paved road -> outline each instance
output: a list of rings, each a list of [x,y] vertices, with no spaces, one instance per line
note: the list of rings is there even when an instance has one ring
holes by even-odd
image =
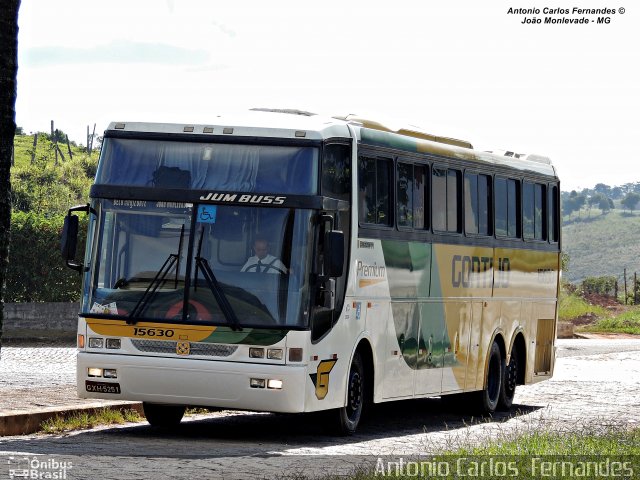
[[[66,478],[220,478],[231,479],[287,477],[294,478],[299,474],[309,477],[350,471],[362,456],[369,455],[367,463],[372,468],[378,455],[424,455],[443,449],[472,444],[538,429],[574,430],[588,428],[602,428],[612,424],[640,425],[640,340],[560,340],[555,376],[551,381],[518,388],[512,415],[498,414],[492,419],[480,421],[448,411],[444,401],[429,399],[379,405],[369,420],[352,438],[335,438],[325,432],[325,417],[247,413],[222,412],[187,419],[175,432],[157,432],[144,423],[112,428],[100,428],[59,436],[39,435],[0,438],[0,480],[4,479],[11,468],[15,472],[31,463],[42,472],[58,470],[66,465]]]
[[[14,346],[10,345],[2,347],[0,362],[0,414],[4,414],[21,411],[47,408],[81,406],[92,404],[98,404],[107,405],[115,402],[89,400],[77,398],[76,388],[75,369],[76,348],[59,342],[53,346],[44,346],[40,344]]]

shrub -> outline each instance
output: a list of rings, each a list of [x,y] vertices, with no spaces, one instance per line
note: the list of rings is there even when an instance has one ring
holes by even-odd
[[[48,218],[37,213],[13,212],[12,217],[9,261],[6,282],[5,302],[66,302],[77,301],[80,296],[81,278],[78,273],[66,267],[60,252],[60,238],[65,215],[57,215]],[[86,218],[81,217],[79,245],[77,258],[82,260],[83,256],[86,227]]]
[[[599,277],[588,277],[582,281],[582,290],[584,294],[599,294],[605,296],[615,297],[617,288],[617,278],[614,276],[601,276]]]

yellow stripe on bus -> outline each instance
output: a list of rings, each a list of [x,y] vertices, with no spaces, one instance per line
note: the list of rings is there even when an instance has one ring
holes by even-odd
[[[360,288],[369,286],[377,284],[386,281],[384,280],[386,279],[383,278],[379,279],[363,279],[359,280],[359,286]]]
[[[86,319],[87,324],[90,329],[97,334],[101,335],[119,337],[143,338],[159,340],[184,340],[192,342],[202,341],[208,337],[215,331],[217,327],[213,326],[182,325],[141,322],[134,325],[129,325],[122,321],[107,321],[95,319]]]

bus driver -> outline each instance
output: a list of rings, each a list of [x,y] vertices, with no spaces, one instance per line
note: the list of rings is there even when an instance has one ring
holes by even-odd
[[[253,249],[255,255],[249,258],[241,269],[241,272],[270,273],[287,273],[287,269],[283,263],[276,257],[270,254],[269,253],[269,244],[267,240],[263,238],[256,238],[254,242]]]

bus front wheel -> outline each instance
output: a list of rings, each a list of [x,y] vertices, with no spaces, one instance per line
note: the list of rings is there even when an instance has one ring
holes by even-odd
[[[365,398],[365,381],[364,368],[360,354],[357,351],[353,359],[348,376],[347,391],[347,401],[346,405],[338,410],[338,421],[339,433],[343,435],[351,435],[355,433],[361,417]]]
[[[149,424],[154,427],[168,428],[177,426],[180,422],[185,412],[186,406],[156,404],[143,402],[143,410],[146,418]]]

